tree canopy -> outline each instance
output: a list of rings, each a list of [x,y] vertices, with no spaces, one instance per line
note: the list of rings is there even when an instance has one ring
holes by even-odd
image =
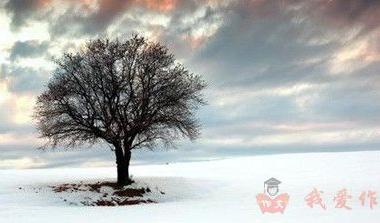
[[[201,91],[207,86],[200,76],[189,72],[182,64],[178,63],[166,47],[156,42],[151,42],[142,37],[136,35],[125,41],[105,39],[91,40],[81,49],[74,53],[66,53],[60,58],[55,60],[57,67],[52,76],[45,91],[38,97],[35,112],[37,127],[42,138],[47,138],[47,146],[55,147],[59,145],[71,147],[87,143],[93,144],[100,141],[104,141],[110,144],[115,148],[117,161],[119,156],[126,157],[131,150],[145,147],[152,148],[161,142],[170,144],[179,137],[194,139],[199,135],[199,124],[194,112],[205,103]]]

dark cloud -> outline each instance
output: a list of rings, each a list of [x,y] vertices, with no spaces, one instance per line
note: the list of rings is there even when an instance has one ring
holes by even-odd
[[[379,15],[369,10],[376,10],[379,2],[371,1],[258,1],[240,1],[229,6],[223,25],[217,32],[197,53],[192,59],[191,64],[200,73],[205,73],[210,82],[218,87],[235,87],[255,90],[281,86],[291,86],[304,83],[321,84],[338,82],[350,77],[348,69],[344,76],[335,76],[330,74],[331,64],[336,56],[336,52],[348,45],[347,41],[343,40],[348,33],[338,30],[331,30],[329,26],[321,26],[313,16],[314,13],[319,13],[319,17],[330,18],[334,15],[344,18],[349,23],[351,14],[361,14],[368,17],[375,18]],[[380,41],[375,39],[371,39],[371,52],[361,52],[365,56],[373,58],[380,57],[379,49]],[[300,17],[300,10],[308,18]],[[316,2],[320,3],[319,7],[312,7]],[[363,18],[362,23],[371,24]],[[364,72],[360,67],[355,72]],[[361,23],[361,21],[351,18],[355,22]],[[313,13],[307,13],[313,8]],[[376,63],[376,59],[373,59],[372,63]],[[368,75],[374,77],[373,72]]]
[[[52,1],[50,0],[8,0],[8,1],[4,6],[5,10],[10,14],[11,18],[11,28],[13,31],[17,31],[20,27],[28,23],[28,20],[33,17],[40,13],[40,9],[49,5]],[[43,15],[38,15],[38,17],[43,17]]]
[[[315,19],[320,20],[324,22],[328,25],[333,25],[337,28],[343,27],[347,28],[347,27],[351,28],[355,25],[359,25],[364,26],[365,29],[371,29],[376,28],[380,26],[380,1],[374,0],[319,0],[315,1],[308,1],[307,3],[303,3],[301,9],[305,14],[311,16]],[[298,1],[290,0],[292,2],[302,3],[302,1]]]
[[[104,32],[109,25],[124,12],[131,5],[131,1],[107,0],[100,0],[98,3],[98,9],[93,11],[89,9],[87,13],[83,13],[83,5],[78,8],[76,4],[71,4],[69,8],[52,23],[49,27],[50,34],[54,37],[55,36],[77,36],[88,35],[92,36]]]
[[[229,16],[228,21],[203,48],[198,53],[194,58],[192,64],[196,67],[200,67],[198,72],[209,74],[210,82],[214,83],[218,86],[253,87],[258,88],[290,85],[300,82],[322,82],[329,78],[326,74],[325,60],[327,60],[330,53],[340,45],[332,43],[324,45],[309,45],[306,40],[301,40],[302,34],[302,30],[306,28],[306,25],[300,24],[293,24],[290,20],[290,15],[285,14],[277,16],[276,20],[251,20],[247,21],[243,14],[237,12]]]
[[[76,30],[80,34],[92,34],[103,31],[113,20],[115,18],[125,11],[133,1],[105,0],[99,0],[98,3],[97,9],[93,9],[90,4],[94,4],[94,1],[75,1],[71,0],[59,3],[65,5],[64,8],[55,1],[49,0],[9,0],[4,7],[7,12],[11,15],[11,26],[12,30],[16,30],[34,20],[39,20],[48,21],[51,28],[52,35],[65,35],[69,30],[69,34],[73,34],[72,29]]]
[[[380,26],[380,2],[377,0],[315,0],[311,1],[295,0],[283,0],[279,1],[273,0],[266,1],[260,0],[243,0],[241,1],[234,1],[231,8],[234,10],[238,11],[247,18],[252,19],[265,19],[267,20],[278,14],[279,11],[286,11],[292,13],[296,16],[305,17],[314,21],[323,22],[323,25],[332,26],[337,29],[344,28],[351,28],[358,25],[363,26],[366,30],[376,28]]]
[[[40,42],[35,40],[31,40],[29,41],[16,41],[11,49],[10,54],[10,58],[12,61],[17,59],[20,58],[35,57],[39,57],[44,56],[44,54],[48,49],[49,45],[49,41]]]

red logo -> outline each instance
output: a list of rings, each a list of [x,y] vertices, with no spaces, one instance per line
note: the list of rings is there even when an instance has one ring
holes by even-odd
[[[264,182],[264,193],[259,193],[256,197],[257,202],[263,214],[264,213],[284,213],[286,207],[287,207],[289,199],[289,195],[286,193],[284,193],[277,195],[279,191],[279,187],[277,186],[282,182],[274,178],[270,178],[270,179]]]

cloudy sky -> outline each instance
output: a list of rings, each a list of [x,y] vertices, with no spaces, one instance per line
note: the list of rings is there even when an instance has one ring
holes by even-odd
[[[240,0],[53,0],[3,0],[0,5],[0,168],[30,168],[68,165],[83,166],[112,164],[114,157],[106,145],[68,150],[45,151],[35,150],[41,143],[37,136],[31,116],[36,96],[43,90],[54,67],[51,59],[81,46],[86,40],[97,37],[126,38],[136,32],[167,45],[179,61],[185,64],[192,72],[202,75],[210,85],[205,93],[209,104],[198,113],[203,127],[201,138],[194,143],[179,142],[177,150],[143,151],[134,154],[134,162],[184,160],[225,157],[233,155],[268,154],[283,152],[374,150],[380,149],[380,4],[379,0]]]

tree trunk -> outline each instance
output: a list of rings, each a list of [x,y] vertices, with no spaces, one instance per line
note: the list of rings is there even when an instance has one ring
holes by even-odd
[[[117,172],[117,184],[121,186],[123,186],[128,185],[132,183],[132,181],[129,177],[129,167],[131,155],[131,151],[129,150],[125,151],[125,154],[123,154],[123,149],[122,151],[121,147],[116,147],[115,152],[116,156]]]

